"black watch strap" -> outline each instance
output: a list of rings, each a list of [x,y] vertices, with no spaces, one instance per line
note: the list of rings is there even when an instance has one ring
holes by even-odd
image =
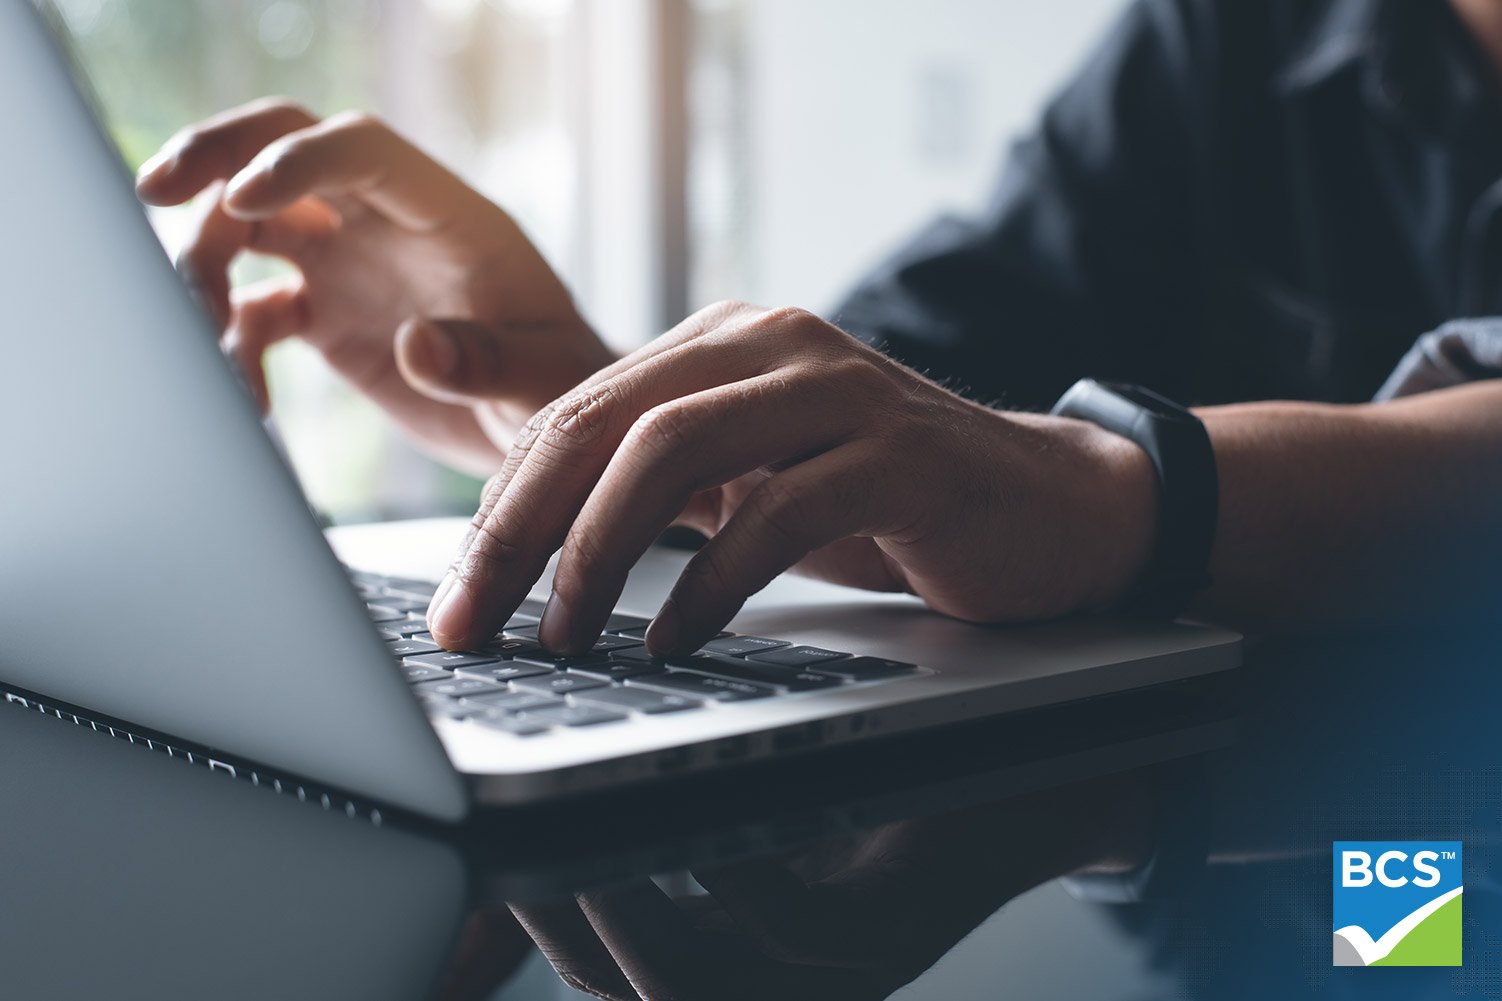
[[[1070,388],[1053,408],[1052,414],[1087,420],[1133,441],[1146,451],[1158,475],[1160,500],[1156,545],[1148,565],[1126,600],[1126,609],[1137,613],[1171,618],[1181,612],[1192,596],[1210,584],[1208,567],[1216,530],[1218,506],[1218,476],[1211,442],[1202,422],[1187,409],[1143,387],[1083,379]]]

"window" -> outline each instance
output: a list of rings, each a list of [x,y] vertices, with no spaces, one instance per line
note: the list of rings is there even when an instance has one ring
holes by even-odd
[[[896,241],[938,211],[978,204],[1001,162],[1007,138],[1022,130],[1124,0],[1078,0],[1070,5],[999,4],[989,0],[404,0],[51,0],[59,7],[126,159],[136,166],[181,125],[266,93],[290,95],[323,114],[355,107],[376,111],[511,212],[541,247],[606,341],[623,351],[643,342],[698,307],[727,296],[824,310]],[[370,406],[329,375],[308,349],[292,343],[274,350],[269,369],[282,437],[313,503],[339,521],[471,511],[479,485],[417,454]],[[181,238],[184,214],[164,211],[154,218],[169,249]],[[246,260],[239,277],[258,277],[272,264]]]
[[[571,0],[104,0],[55,0],[113,135],[134,169],[179,127],[218,111],[267,94],[287,94],[322,114],[353,108],[375,110],[505,206],[524,225],[567,279],[579,268],[575,149],[568,82]],[[367,403],[336,379],[304,344],[286,344],[273,349],[268,366],[280,434],[313,504],[337,521],[473,511],[477,483],[438,466],[417,452]],[[154,222],[170,252],[181,242],[187,210],[152,211]],[[246,260],[237,266],[237,281],[263,277],[277,266],[265,260]]]

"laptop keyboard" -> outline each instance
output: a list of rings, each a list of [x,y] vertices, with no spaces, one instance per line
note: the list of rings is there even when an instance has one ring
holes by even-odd
[[[538,645],[536,632],[543,604],[529,598],[495,638],[476,651],[445,651],[433,642],[424,618],[436,585],[422,581],[350,571],[351,579],[366,603],[370,615],[428,715],[476,724],[526,738],[556,730],[624,722],[636,716],[695,711],[717,706],[900,679],[920,673],[917,665],[791,643],[779,639],[722,633],[694,654],[664,659],[652,658],[642,642],[649,620],[625,614],[613,614],[591,651],[575,655],[554,655]]]

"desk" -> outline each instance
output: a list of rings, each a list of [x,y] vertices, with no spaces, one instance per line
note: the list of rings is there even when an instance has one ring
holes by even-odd
[[[584,960],[609,959],[598,938],[570,939],[594,918],[635,975],[668,979],[712,956],[677,997],[877,998],[911,977],[903,999],[1234,997],[1447,997],[1468,984],[1478,993],[1499,968],[1488,868],[1502,796],[1493,729],[1483,725],[1499,660],[1475,639],[1385,636],[1260,646],[1233,693],[1212,686],[1135,695],[956,735],[929,745],[737,775],[735,786],[664,787],[587,809],[488,817],[460,831],[356,821],[36,712],[0,710],[0,795],[6,805],[0,840],[0,995],[9,998],[547,999],[573,997],[510,915],[514,903],[535,935],[554,947],[561,937]],[[1193,759],[1210,761],[1216,856],[1197,886],[1171,900],[1121,906],[1085,904],[1048,882],[1007,903],[1005,845],[1050,821],[1038,813],[1039,792],[1143,762]],[[1467,966],[1462,970],[1329,970],[1328,842],[1335,837],[1459,837],[1480,869],[1467,879]],[[451,552],[453,523],[432,522],[381,552],[381,529],[345,528],[331,534],[342,555],[390,572],[431,577]],[[889,864],[890,883],[870,882],[838,908],[785,904],[789,870],[813,877]],[[734,926],[684,873],[688,868],[738,894]],[[904,908],[886,908],[881,894],[908,876]],[[610,899],[604,910],[577,907],[574,891]],[[782,952],[777,966],[755,946],[772,939]],[[1109,827],[1114,815],[1105,802],[1089,823]],[[1240,719],[1241,739],[1225,747],[1230,716]],[[871,970],[871,956],[890,957],[890,968]]]

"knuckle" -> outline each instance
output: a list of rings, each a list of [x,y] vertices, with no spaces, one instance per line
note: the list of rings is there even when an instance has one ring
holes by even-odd
[[[293,119],[313,120],[316,116],[303,104],[295,99],[284,95],[274,95],[255,102],[251,107],[255,112],[263,115]]]
[[[386,132],[390,130],[384,119],[370,112],[360,109],[351,109],[336,113],[328,118],[325,123],[329,131],[372,133]]]
[[[644,452],[650,455],[663,455],[681,452],[692,446],[696,437],[694,429],[698,424],[690,407],[680,403],[668,403],[651,408],[640,416],[634,423],[627,436],[626,450],[632,452]]]
[[[481,506],[475,517],[473,524],[477,529],[483,522],[489,511],[502,494],[510,478],[507,472],[503,470],[491,476],[483,485]]]
[[[806,308],[795,306],[783,306],[770,309],[763,314],[762,321],[770,325],[778,325],[799,326],[810,324],[821,327],[827,326],[820,318]]]
[[[585,390],[565,400],[550,411],[536,437],[536,441],[545,442],[554,447],[569,449],[588,445],[602,438],[611,426],[616,394],[614,387],[608,382]]]
[[[810,500],[806,491],[798,486],[788,484],[779,476],[766,480],[745,502],[751,509],[750,513],[762,527],[785,540],[800,544],[805,536],[810,514]]]
[[[700,311],[700,315],[711,314],[709,315],[729,316],[759,310],[756,306],[746,301],[738,299],[724,299],[716,302]]]
[[[806,309],[795,306],[783,306],[764,311],[755,321],[754,330],[763,335],[794,335],[801,339],[822,339],[824,331],[831,328],[821,319]]]
[[[760,311],[746,326],[747,335],[758,338],[766,338],[776,336],[784,333],[784,323],[786,306],[773,309]]]
[[[551,404],[536,412],[518,429],[507,452],[505,467],[490,481],[509,479],[509,476],[522,462],[546,429],[554,411],[555,405]]]
[[[680,325],[680,329],[686,327],[694,339],[719,330],[723,326],[749,316],[754,316],[762,312],[762,308],[740,299],[728,299],[715,302],[697,311]]]
[[[493,518],[487,518],[476,526],[475,535],[456,568],[459,575],[467,584],[480,583],[490,574],[519,562],[525,550],[514,537],[500,529]]]

